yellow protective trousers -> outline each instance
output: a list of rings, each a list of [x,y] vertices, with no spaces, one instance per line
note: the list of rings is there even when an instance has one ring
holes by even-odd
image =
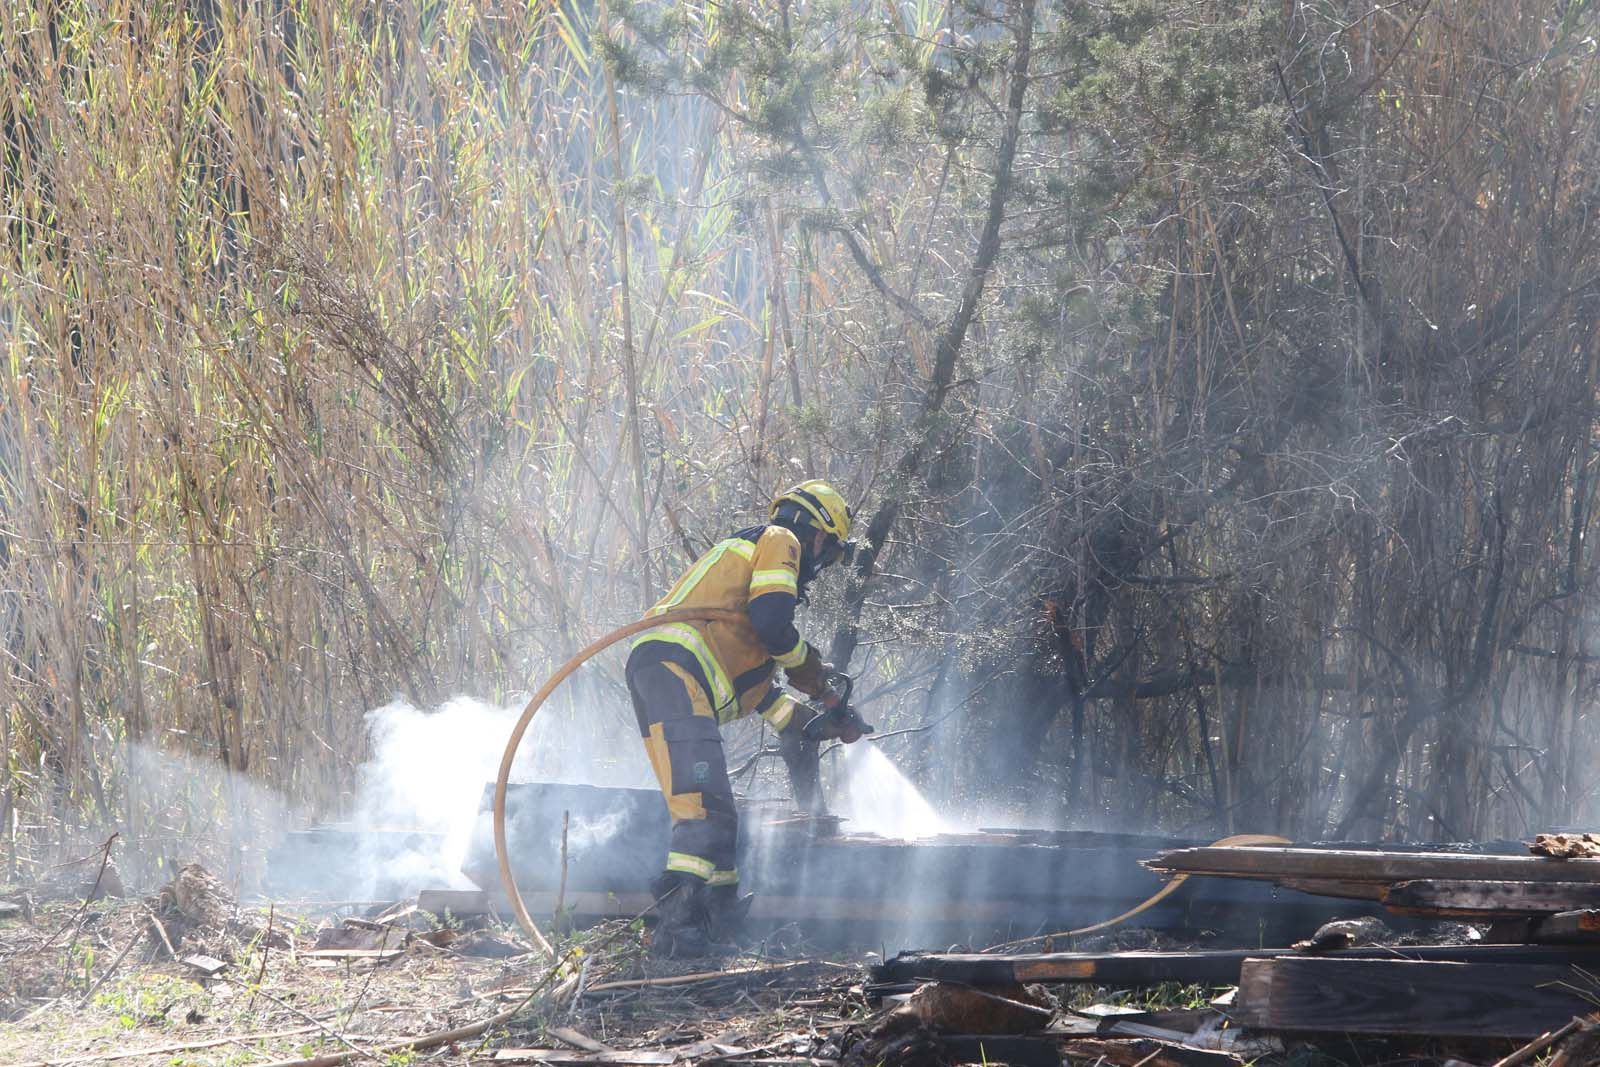
[[[720,733],[706,690],[689,665],[681,662],[682,651],[664,642],[646,642],[635,647],[627,662],[626,678],[643,742],[667,804],[672,826],[666,870],[693,874],[711,885],[735,885],[738,880],[736,865],[738,821]]]

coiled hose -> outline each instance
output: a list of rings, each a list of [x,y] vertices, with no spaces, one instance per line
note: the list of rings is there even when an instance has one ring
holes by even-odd
[[[647,617],[614,630],[583,648],[555,671],[531,697],[509,737],[497,774],[493,806],[494,839],[502,885],[518,923],[546,956],[554,956],[554,950],[530,916],[516,884],[509,860],[506,836],[505,803],[510,772],[523,737],[534,716],[557,687],[589,659],[614,644],[647,629],[683,622],[721,621],[733,623],[748,619],[747,613],[735,609],[713,608],[683,608]]]

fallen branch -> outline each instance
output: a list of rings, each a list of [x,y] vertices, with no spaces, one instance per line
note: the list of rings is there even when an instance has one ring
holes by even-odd
[[[660,978],[631,979],[602,983],[584,989],[585,994],[625,989],[661,986],[675,986],[727,979],[736,979],[765,974],[776,973],[813,965],[811,960],[736,971],[701,972],[685,975]]]
[[[84,900],[62,926],[55,931],[40,947],[48,947],[85,912],[88,906],[96,897],[109,861],[110,851],[114,843],[121,834],[114,832],[102,845],[102,855],[99,870]]]
[[[86,991],[79,1000],[80,1006],[88,1004],[94,993],[98,991],[105,982],[110,979],[127,957],[148,935],[148,931],[142,929],[137,931],[126,946]]]
[[[275,917],[275,901],[269,905],[269,920],[265,935],[261,939],[262,954],[255,980],[255,986],[259,987],[263,981],[270,951],[272,933]],[[255,1000],[254,990],[246,1010],[247,1015],[253,1012]],[[347,1017],[345,1025],[349,1025]],[[370,973],[367,980],[370,982]]]
[[[145,907],[146,914],[172,960],[177,961],[179,957],[165,927],[153,909]]]
[[[1553,1045],[1565,1039],[1578,1030],[1583,1021],[1580,1017],[1575,1017],[1560,1029],[1547,1032],[1496,1062],[1492,1067],[1517,1067],[1530,1061]]]

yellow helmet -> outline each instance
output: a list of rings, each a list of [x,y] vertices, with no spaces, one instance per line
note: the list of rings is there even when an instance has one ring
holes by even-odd
[[[774,499],[769,516],[776,521],[786,505],[792,505],[809,517],[811,525],[834,536],[841,543],[848,540],[852,519],[851,511],[841,494],[828,483],[818,478],[801,483],[787,490]]]

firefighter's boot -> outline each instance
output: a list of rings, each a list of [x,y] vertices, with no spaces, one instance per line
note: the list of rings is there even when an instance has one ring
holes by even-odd
[[[754,898],[753,894],[740,895],[736,885],[707,886],[704,893],[706,903],[708,935],[713,942],[731,944],[738,942],[742,936],[744,924]]]
[[[710,935],[705,883],[693,875],[677,872],[666,872],[652,883],[651,890],[657,902],[658,921],[651,940],[650,953],[655,958],[681,959],[731,955],[735,951],[729,946],[714,942]]]

